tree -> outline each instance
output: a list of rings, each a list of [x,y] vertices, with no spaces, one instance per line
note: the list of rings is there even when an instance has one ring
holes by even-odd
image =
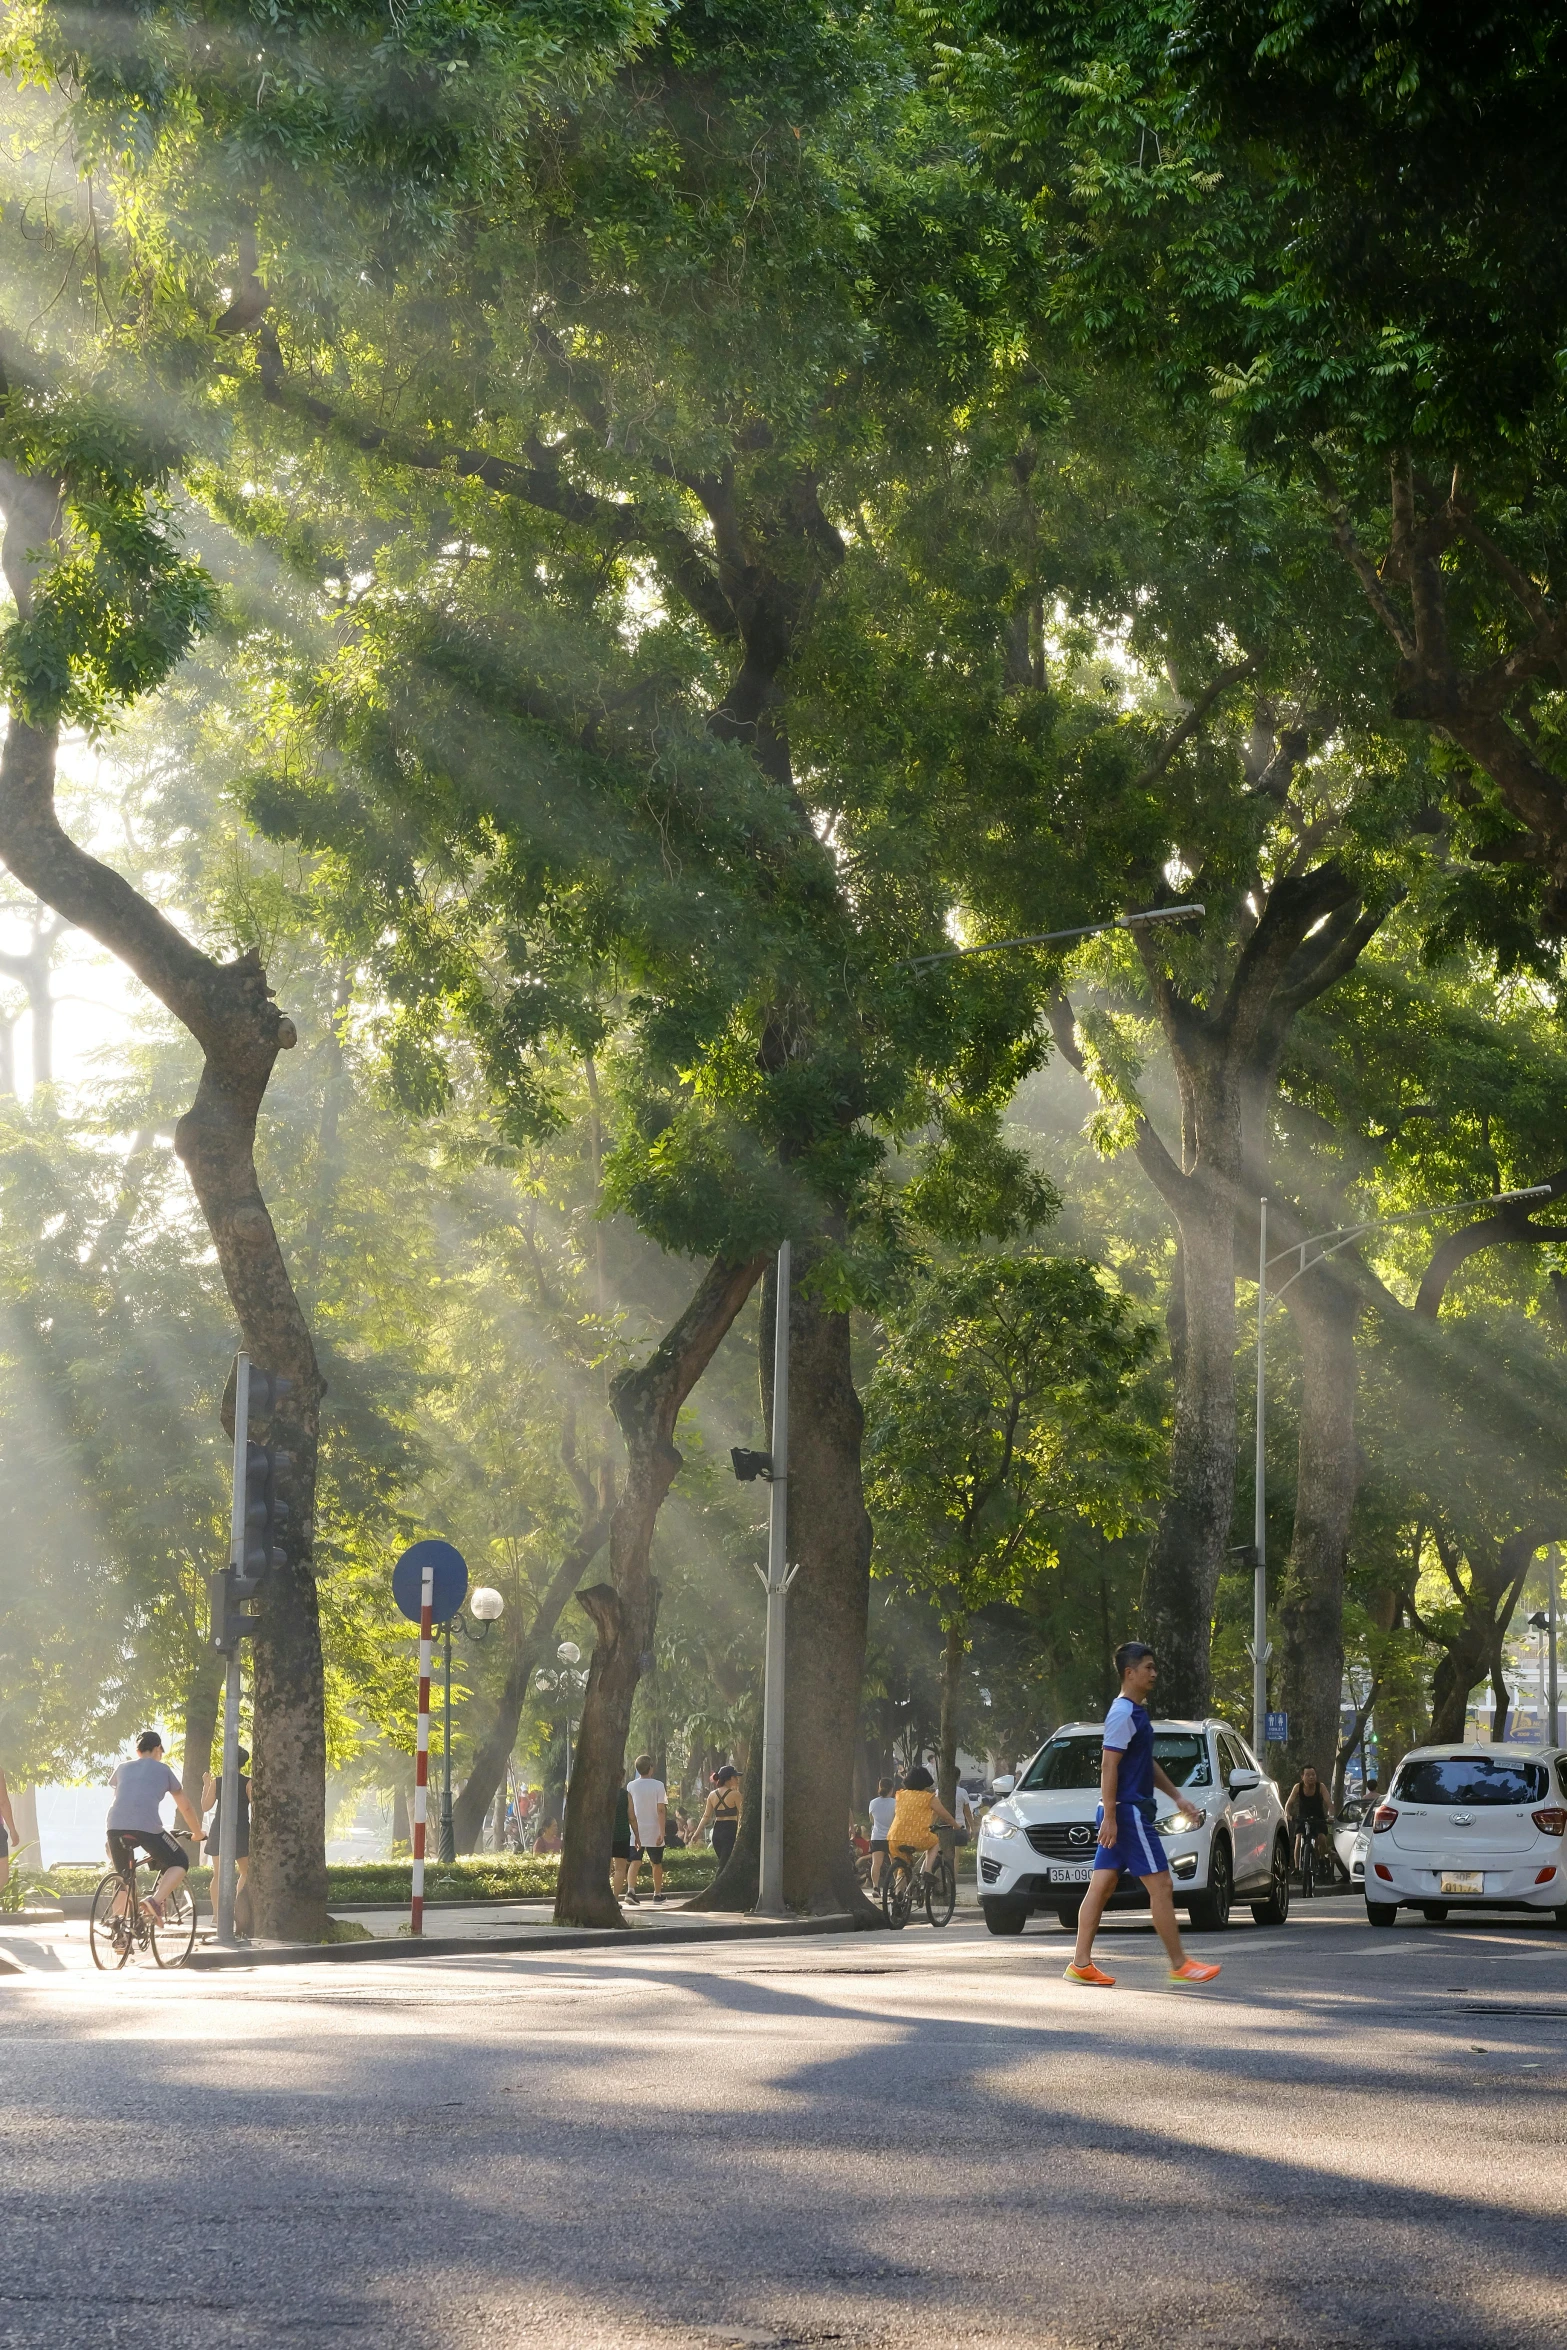
[[[1157,1443],[1135,1391],[1153,1336],[1091,1266],[1072,1258],[986,1257],[928,1273],[895,1316],[869,1389],[868,1499],[878,1538],[878,1570],[932,1601],[944,1632],[938,1782],[942,1803],[953,1801],[962,1675],[972,1617],[985,1606],[1019,1602],[1059,1563],[1066,1528],[1083,1519],[1113,1539],[1140,1522],[1150,1490]]]

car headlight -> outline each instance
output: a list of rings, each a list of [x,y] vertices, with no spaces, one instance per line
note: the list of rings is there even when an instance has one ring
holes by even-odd
[[[999,1840],[1014,1837],[1019,1833],[1019,1826],[1015,1820],[996,1814],[986,1815],[982,1825],[982,1833],[989,1839]]]
[[[1199,1834],[1207,1825],[1205,1816],[1200,1816],[1195,1822],[1189,1821],[1177,1811],[1158,1824],[1161,1836],[1175,1837]]]

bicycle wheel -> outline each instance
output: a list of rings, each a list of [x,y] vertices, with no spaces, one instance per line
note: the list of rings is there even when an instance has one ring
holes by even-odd
[[[132,1953],[132,1931],[127,1917],[114,1917],[113,1905],[116,1894],[125,1891],[119,1874],[111,1872],[102,1879],[95,1890],[90,1918],[90,1946],[95,1967],[110,1972],[124,1967]]]
[[[933,1928],[942,1929],[949,1923],[954,1911],[956,1899],[955,1871],[951,1860],[944,1853],[938,1860],[925,1883],[925,1904],[928,1921]]]
[[[884,1912],[888,1925],[894,1930],[902,1930],[909,1922],[915,1899],[915,1887],[913,1870],[907,1861],[900,1859],[894,1862],[884,1877]]]
[[[193,1946],[196,1927],[195,1907],[187,1885],[183,1885],[167,1900],[165,1918],[160,1924],[155,1911],[148,1910],[151,1947],[157,1966],[167,1968],[182,1964]]]
[[[1301,1889],[1303,1898],[1313,1898],[1315,1891],[1316,1856],[1312,1840],[1308,1838],[1303,1841],[1301,1855]]]

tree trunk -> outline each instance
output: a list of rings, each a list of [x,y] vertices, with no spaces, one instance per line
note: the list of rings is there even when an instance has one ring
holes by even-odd
[[[507,1762],[515,1744],[522,1710],[534,1672],[542,1662],[560,1615],[609,1533],[611,1509],[607,1499],[568,1551],[538,1607],[532,1623],[509,1666],[493,1718],[475,1750],[469,1777],[453,1804],[457,1850],[470,1851],[478,1845],[486,1812],[503,1783]]]
[[[966,1621],[954,1619],[944,1627],[940,1730],[938,1756],[938,1793],[940,1802],[949,1812],[953,1811],[957,1776],[958,1710],[964,1659],[968,1652]]]
[[[1171,1319],[1174,1413],[1167,1496],[1144,1580],[1139,1632],[1158,1652],[1160,1712],[1175,1716],[1200,1716],[1208,1712],[1212,1614],[1233,1517],[1236,1443],[1234,1256],[1234,1194],[1231,1185],[1212,1179],[1185,1192],[1179,1206],[1179,1285]]]
[[[857,1885],[848,1834],[866,1638],[872,1529],[863,1501],[861,1466],[863,1412],[852,1382],[849,1315],[826,1310],[808,1290],[809,1274],[831,1243],[825,1239],[796,1246],[790,1336],[789,1554],[800,1570],[787,1602],[783,1849],[784,1900],[789,1907],[815,1914],[846,1912],[866,1926],[883,1922]],[[772,1352],[765,1299],[762,1360],[770,1380]]]
[[[246,1351],[254,1362],[291,1380],[292,1389],[276,1416],[274,1434],[292,1458],[284,1564],[267,1574],[256,1600],[251,1883],[257,1933],[270,1938],[318,1940],[326,1933],[324,1683],[316,1586],[311,1561],[321,1380],[312,1343],[255,1175],[254,1144],[257,1117],[277,1054],[297,1041],[292,1024],[276,1010],[255,950],[221,966],[197,949],[122,877],[77,848],[60,829],[53,805],[59,729],[34,727],[12,715],[0,761],[0,855],[21,884],[120,958],[186,1027],[203,1050],[204,1064],[194,1103],[176,1127],[175,1141],[208,1227]]]
[[[644,1365],[620,1374],[612,1384],[612,1405],[628,1452],[624,1481],[609,1533],[612,1583],[577,1594],[599,1633],[589,1675],[567,1803],[555,1916],[558,1923],[588,1927],[624,1924],[610,1887],[610,1858],[615,1800],[622,1780],[632,1704],[639,1677],[651,1661],[658,1595],[649,1562],[659,1507],[682,1463],[672,1438],[680,1410],[762,1274],[767,1260],[760,1254],[739,1264],[715,1257],[683,1313]]]
[[[1290,1725],[1286,1765],[1292,1782],[1309,1763],[1327,1784],[1338,1758],[1343,1670],[1343,1593],[1351,1520],[1358,1482],[1359,1458],[1355,1432],[1355,1301],[1326,1270],[1296,1283],[1287,1295],[1301,1350],[1302,1384],[1296,1504],[1290,1556],[1279,1595],[1278,1614],[1283,1636],[1281,1695]]]

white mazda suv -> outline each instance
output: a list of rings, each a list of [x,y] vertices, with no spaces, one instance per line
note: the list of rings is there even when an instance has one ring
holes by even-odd
[[[1400,1907],[1414,1908],[1438,1923],[1453,1909],[1514,1909],[1554,1914],[1556,1924],[1567,1927],[1567,1756],[1559,1750],[1502,1745],[1422,1748],[1404,1756],[1387,1796],[1373,1814],[1364,1881],[1368,1921],[1374,1926],[1393,1927]]]
[[[1175,1900],[1197,1930],[1225,1928],[1236,1896],[1247,1899],[1258,1923],[1283,1924],[1290,1911],[1291,1840],[1279,1793],[1238,1733],[1218,1720],[1165,1720],[1154,1723],[1155,1760],[1203,1816],[1199,1827],[1189,1827],[1171,1799],[1160,1794],[1156,1825],[1168,1852]],[[978,1892],[986,1924],[995,1935],[1021,1932],[1032,1912],[1049,1910],[1072,1931],[1093,1869],[1097,1839],[1095,1822],[1102,1761],[1102,1725],[1079,1722],[1060,1727],[1014,1781],[995,1782],[1003,1797],[981,1821],[977,1857]],[[1147,1909],[1147,1894],[1139,1881],[1122,1876],[1111,1909]]]

